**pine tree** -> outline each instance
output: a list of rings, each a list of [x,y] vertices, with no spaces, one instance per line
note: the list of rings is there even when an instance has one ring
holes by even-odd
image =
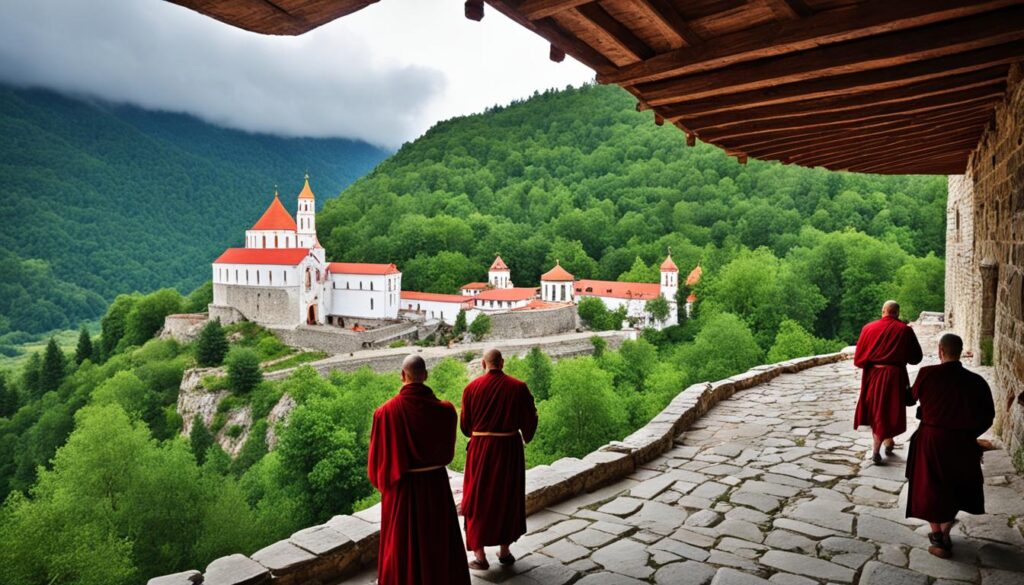
[[[40,390],[40,379],[42,363],[42,359],[39,352],[34,352],[30,357],[23,367],[21,377],[21,386],[28,396],[35,397],[39,397],[42,393]]]
[[[66,374],[65,356],[57,344],[55,338],[51,337],[45,351],[40,371],[39,382],[39,387],[40,393],[57,390],[60,386]]]
[[[91,337],[84,325],[81,327],[75,357],[75,363],[80,365],[84,360],[93,358],[93,346]]]
[[[247,394],[253,390],[262,382],[263,378],[259,357],[253,349],[237,347],[231,350],[226,359],[229,385],[234,393],[241,395]]]
[[[215,319],[208,322],[201,331],[197,340],[196,349],[196,359],[199,366],[206,367],[221,366],[228,351],[228,343],[226,335],[219,319]]]
[[[465,310],[460,309],[457,315],[453,328],[453,334],[457,335],[462,333],[466,331],[467,327]]]
[[[525,358],[526,364],[528,369],[527,382],[530,389],[535,398],[539,400],[545,400],[549,397],[553,374],[553,366],[551,360],[540,348],[535,346],[530,350]]]
[[[201,466],[204,462],[209,448],[214,442],[214,438],[200,416],[196,415],[193,419],[192,426],[189,436],[190,446],[197,463]]]
[[[17,390],[12,384],[8,384],[7,376],[0,372],[0,418],[9,418],[16,412],[19,406],[19,402]]]

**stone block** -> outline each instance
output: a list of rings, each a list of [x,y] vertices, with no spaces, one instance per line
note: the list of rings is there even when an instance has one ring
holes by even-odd
[[[860,581],[860,585],[928,585],[928,577],[925,575],[876,561],[870,561],[864,567]]]
[[[568,478],[555,470],[550,466],[543,465],[527,470],[526,475],[526,513],[530,514],[573,495],[572,488],[572,481]]]
[[[628,454],[602,449],[583,456],[583,462],[595,464],[595,468],[591,471],[590,478],[587,488],[589,490],[634,472],[635,465],[632,457]]]
[[[379,534],[379,526],[365,521],[355,516],[343,515],[339,515],[334,517],[326,523],[326,526],[342,534],[347,537],[358,547],[364,547],[372,543],[375,547]]]
[[[191,570],[154,578],[148,580],[147,585],[200,585],[203,581],[203,576],[199,571]]]
[[[270,581],[271,573],[269,569],[244,555],[236,554],[216,559],[208,565],[204,574],[203,585],[257,585]]]
[[[295,532],[289,539],[291,543],[315,555],[323,556],[353,548],[355,544],[349,537],[325,525],[319,525]]]
[[[279,541],[253,553],[252,559],[270,570],[275,578],[302,570],[312,563],[318,560],[317,556],[287,541]]]

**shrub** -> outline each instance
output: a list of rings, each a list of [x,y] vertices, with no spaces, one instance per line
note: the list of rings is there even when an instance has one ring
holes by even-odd
[[[481,340],[492,331],[492,322],[489,316],[485,314],[479,314],[469,326],[469,333],[472,334],[475,340]]]
[[[226,359],[229,386],[235,394],[247,394],[256,388],[263,378],[263,374],[260,368],[260,359],[256,352],[248,348],[234,347],[229,353]]]
[[[229,437],[236,438],[240,436],[244,430],[242,426],[243,425],[235,424],[228,428],[225,434]]]
[[[196,360],[198,365],[202,367],[214,367],[222,364],[229,348],[227,338],[219,319],[215,319],[208,322],[201,331],[196,342]]]

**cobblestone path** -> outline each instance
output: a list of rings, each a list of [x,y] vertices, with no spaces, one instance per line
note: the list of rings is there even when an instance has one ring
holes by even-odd
[[[985,454],[987,516],[963,515],[954,530],[954,559],[944,561],[927,554],[927,525],[905,518],[904,447],[883,468],[868,464],[869,434],[850,428],[860,373],[847,361],[786,376],[741,392],[719,404],[678,439],[674,448],[619,482],[546,509],[528,518],[530,532],[512,547],[519,560],[511,569],[498,567],[491,550],[492,570],[472,573],[474,584],[633,585],[644,583],[691,585],[807,585],[822,583],[881,585],[1024,584],[1024,478],[1015,474],[1005,452],[997,451]],[[373,575],[364,575],[347,583],[371,583]],[[917,423],[912,410],[907,414],[911,426]]]

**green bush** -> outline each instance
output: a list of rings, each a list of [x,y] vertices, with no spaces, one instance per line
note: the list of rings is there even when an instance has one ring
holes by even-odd
[[[260,365],[260,358],[254,350],[242,347],[235,347],[230,350],[226,359],[228,374],[228,383],[233,393],[240,394],[247,394],[254,390],[263,379],[263,375]]]
[[[197,364],[202,367],[214,367],[222,364],[227,353],[229,346],[226,335],[219,319],[213,319],[206,324],[201,331],[196,342],[195,351]]]
[[[240,436],[244,429],[242,426],[243,425],[236,424],[229,426],[225,433],[228,437],[232,438],[236,438]]]

